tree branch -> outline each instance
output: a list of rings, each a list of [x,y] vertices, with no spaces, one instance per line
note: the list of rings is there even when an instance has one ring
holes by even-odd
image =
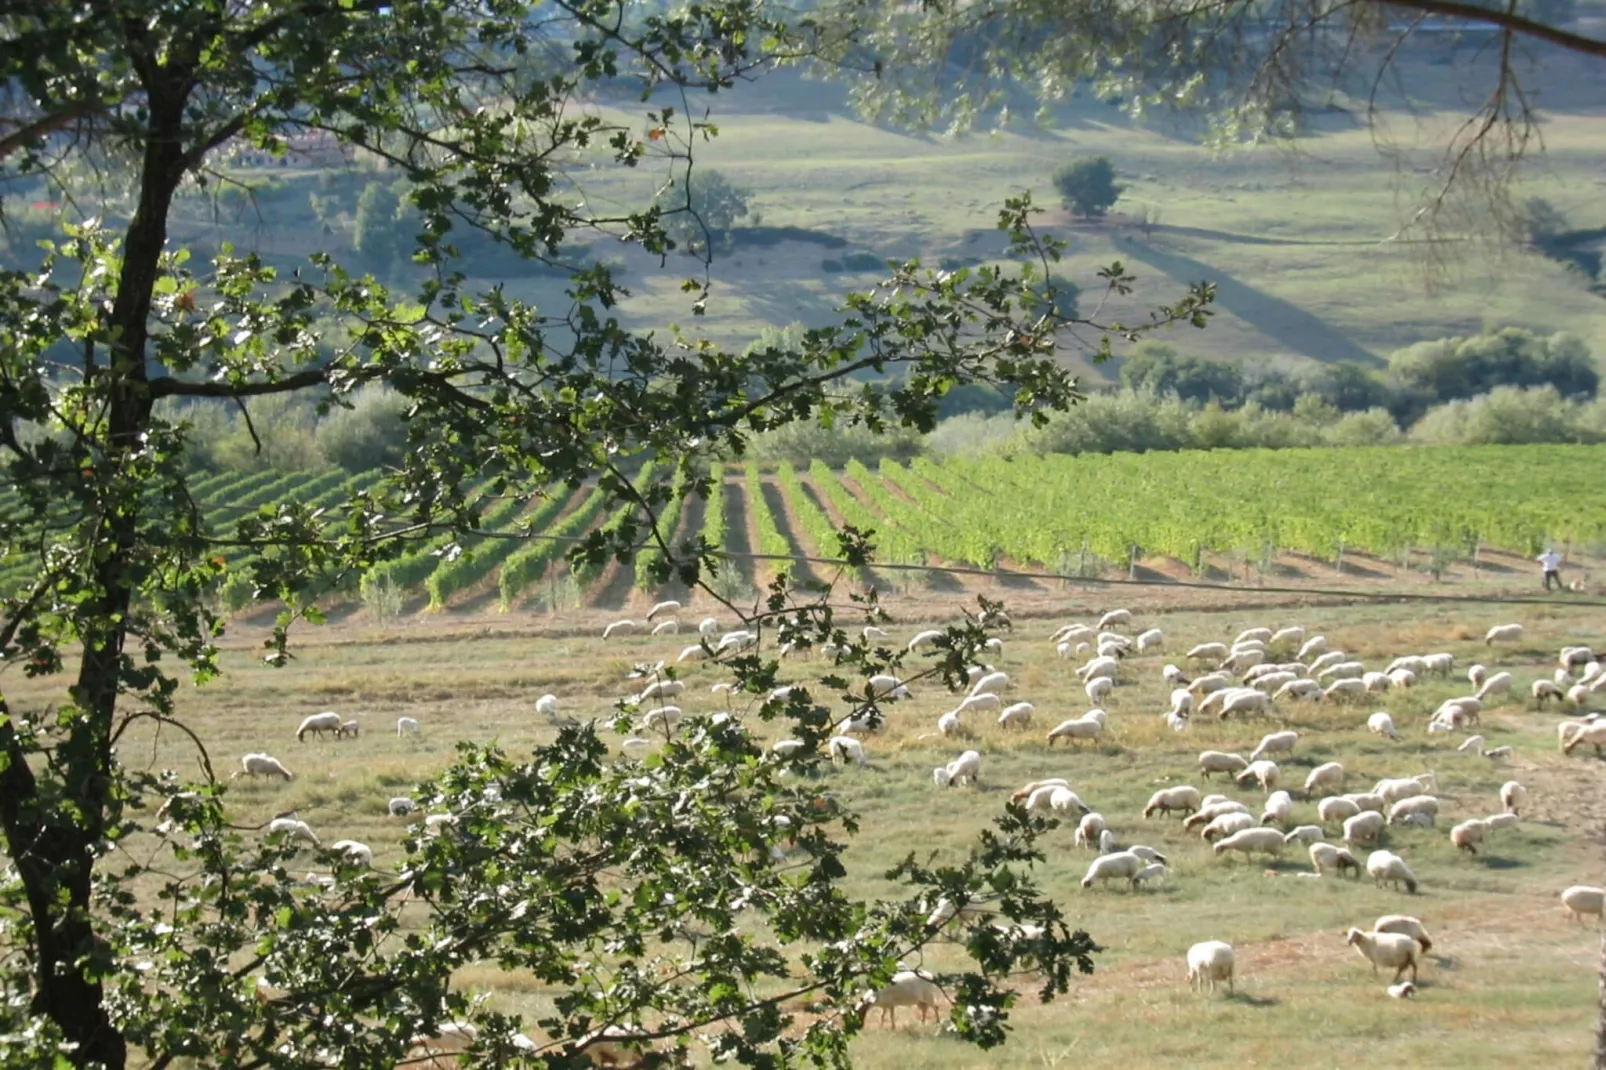
[[[76,102],[21,125],[0,137],[0,160],[24,147],[28,142],[55,132],[79,120],[103,111],[109,106],[106,102],[97,100]]]
[[[1592,56],[1606,58],[1606,41],[1574,33],[1516,14],[1512,11],[1489,8],[1457,0],[1382,0],[1382,6],[1412,10],[1496,26],[1557,45],[1568,50]]]
[[[278,380],[237,385],[224,382],[196,382],[161,376],[148,384],[152,400],[168,397],[200,397],[234,399],[271,395],[303,389],[326,382],[329,370],[327,366],[302,371]]]

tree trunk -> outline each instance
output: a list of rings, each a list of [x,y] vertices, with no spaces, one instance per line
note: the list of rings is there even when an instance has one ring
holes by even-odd
[[[1594,1070],[1606,1070],[1606,933],[1603,932],[1599,982],[1599,1006],[1597,1020],[1593,1066]]]

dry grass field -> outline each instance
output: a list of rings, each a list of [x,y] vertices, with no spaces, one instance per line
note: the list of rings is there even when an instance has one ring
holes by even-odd
[[[1072,919],[1104,946],[1095,972],[1050,1006],[1023,999],[1009,1046],[984,1054],[926,1027],[870,1028],[853,1049],[863,1067],[1048,1067],[1118,1062],[1122,1065],[1507,1067],[1576,1064],[1590,1048],[1599,932],[1567,921],[1556,898],[1566,885],[1606,881],[1601,849],[1606,783],[1596,758],[1556,752],[1555,711],[1535,712],[1525,700],[1529,681],[1550,675],[1563,642],[1606,646],[1606,620],[1596,608],[1371,604],[1140,608],[1139,625],[1164,628],[1167,653],[1131,658],[1110,701],[1109,734],[1095,747],[1046,749],[1042,732],[1087,702],[1046,636],[1060,620],[1088,617],[1085,595],[1036,598],[995,662],[1013,677],[1008,699],[1037,703],[1031,732],[1006,734],[985,715],[967,715],[985,764],[979,788],[937,789],[930,771],[959,751],[959,743],[922,737],[955,699],[928,685],[892,710],[892,726],[866,742],[872,766],[833,774],[830,786],[863,815],[864,830],[850,851],[853,891],[875,893],[883,870],[910,851],[956,858],[1021,782],[1058,774],[1107,817],[1121,843],[1147,843],[1171,857],[1170,878],[1148,891],[1078,887],[1090,855],[1073,847],[1069,827],[1053,833],[1043,881]],[[354,621],[302,633],[292,667],[276,671],[259,663],[252,627],[233,632],[222,680],[182,694],[180,708],[222,768],[248,750],[269,750],[296,772],[294,783],[238,781],[227,796],[236,821],[251,826],[294,807],[325,839],[356,838],[375,847],[377,867],[395,864],[403,825],[386,815],[386,802],[449,762],[456,740],[497,741],[515,756],[553,731],[533,707],[543,692],[559,695],[566,716],[600,716],[629,688],[623,678],[631,662],[675,655],[684,636],[601,641],[594,619],[558,619],[523,630],[459,618],[391,631]],[[1407,858],[1423,884],[1416,897],[1375,887],[1370,880],[1308,879],[1306,853],[1297,847],[1275,865],[1218,859],[1175,819],[1140,820],[1142,804],[1158,785],[1202,782],[1194,758],[1204,748],[1249,751],[1266,730],[1295,727],[1303,738],[1283,774],[1297,786],[1316,763],[1342,761],[1355,791],[1385,776],[1435,771],[1445,807],[1436,830],[1388,830],[1384,844]],[[1158,670],[1198,641],[1229,640],[1246,626],[1298,623],[1376,668],[1398,653],[1454,652],[1454,675],[1350,706],[1280,703],[1276,719],[1248,723],[1204,721],[1177,735],[1160,721],[1168,693]],[[1381,978],[1343,941],[1343,930],[1394,911],[1419,915],[1435,938],[1414,1003],[1387,999]],[[1513,700],[1485,714],[1480,732],[1514,755],[1498,762],[1455,750],[1461,739],[1424,734],[1426,717],[1443,698],[1467,692],[1465,667],[1474,660],[1515,673]],[[1522,780],[1533,796],[1521,827],[1496,834],[1478,858],[1457,857],[1445,833],[1455,821],[1498,811],[1497,788],[1506,779]],[[1187,990],[1183,954],[1192,942],[1225,939],[1238,949],[1237,995],[1200,996]],[[535,984],[487,966],[464,971],[458,982],[528,1016],[548,999]],[[174,734],[129,733],[120,750],[125,764],[197,773],[192,754]],[[894,641],[957,615],[959,597],[891,604]],[[362,721],[357,741],[296,743],[299,718],[326,708]],[[58,681],[8,680],[8,698],[25,708],[55,700]],[[688,671],[687,710],[714,709],[716,667]],[[1521,643],[1489,650],[1480,640],[1486,626],[1510,618],[1528,626]],[[1398,744],[1368,734],[1362,725],[1373,709],[1389,709],[1405,736]],[[396,717],[417,717],[422,733],[398,738]],[[795,662],[785,675],[805,682],[820,663]],[[937,946],[925,962],[941,969],[952,953]],[[1315,822],[1314,804],[1299,802],[1295,818]],[[1221,789],[1258,807],[1260,793]]]

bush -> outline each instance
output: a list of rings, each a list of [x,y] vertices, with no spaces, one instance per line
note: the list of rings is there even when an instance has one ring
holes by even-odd
[[[271,395],[249,401],[250,424],[237,410],[220,402],[200,401],[181,408],[181,418],[190,423],[190,460],[194,469],[211,471],[259,471],[269,469],[282,472],[304,471],[323,467],[324,462],[314,437],[315,414],[312,405],[302,399]],[[253,425],[260,440],[260,449],[250,433]]]
[[[927,451],[934,454],[968,457],[995,452],[1019,431],[1021,425],[1011,412],[988,415],[980,412],[968,412],[942,420],[926,438],[925,445]]]
[[[689,179],[677,178],[661,191],[655,203],[662,210],[664,231],[682,248],[693,251],[705,251],[710,244],[718,249],[728,246],[731,231],[740,220],[750,214],[751,191],[735,185],[717,170],[700,168],[691,172]]]
[[[757,460],[789,461],[796,466],[805,467],[817,457],[833,468],[840,468],[851,459],[868,465],[876,464],[883,458],[906,460],[921,453],[921,439],[918,433],[908,429],[890,428],[880,435],[860,425],[825,428],[816,423],[799,421],[774,431],[755,436],[748,450],[748,457]]]
[[[1467,337],[1455,337],[1420,343],[1394,353],[1389,358],[1390,372],[1400,385],[1432,403],[1476,397],[1503,386],[1520,387],[1553,386],[1560,396],[1572,398],[1594,398],[1600,379],[1587,345],[1565,332],[1546,337],[1525,329],[1508,328]]]
[[[1450,445],[1486,445],[1587,442],[1600,441],[1602,437],[1593,423],[1596,406],[1567,401],[1551,385],[1532,388],[1500,387],[1481,397],[1450,402],[1430,410],[1411,428],[1410,437],[1413,442]]]
[[[1104,156],[1084,156],[1076,158],[1056,171],[1051,179],[1067,210],[1088,219],[1102,217],[1114,205],[1126,187],[1115,182],[1115,170],[1109,158]]]
[[[403,417],[408,403],[403,396],[385,388],[363,388],[352,397],[352,408],[334,410],[316,428],[316,439],[319,450],[326,461],[353,473],[384,467],[396,467],[402,462],[407,446],[407,427]]]

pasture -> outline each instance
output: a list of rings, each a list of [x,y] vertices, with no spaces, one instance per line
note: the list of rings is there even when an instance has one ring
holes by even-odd
[[[1551,675],[1564,642],[1606,647],[1606,625],[1597,610],[1423,604],[1142,607],[1135,625],[1165,629],[1166,652],[1129,658],[1108,708],[1110,730],[1096,746],[1046,748],[1045,730],[1088,706],[1071,670],[1046,639],[1059,622],[1097,619],[1094,602],[1074,591],[1017,621],[994,663],[1012,676],[1007,700],[1037,704],[1031,731],[1006,734],[987,713],[965,715],[972,741],[921,738],[957,699],[928,683],[892,708],[887,730],[865,738],[871,767],[829,773],[829,787],[864,818],[849,854],[853,892],[875,893],[885,869],[910,851],[956,858],[1022,782],[1061,775],[1110,822],[1120,844],[1147,843],[1171,858],[1171,876],[1149,890],[1078,886],[1092,853],[1072,847],[1070,826],[1053,832],[1042,880],[1070,918],[1106,949],[1068,997],[1043,1007],[1025,977],[1009,1046],[986,1054],[901,1019],[897,1032],[872,1025],[853,1047],[860,1065],[948,1068],[1094,1065],[1531,1066],[1577,1063],[1590,1050],[1600,933],[1567,921],[1556,897],[1570,883],[1602,883],[1606,787],[1596,758],[1556,752],[1556,711],[1535,712],[1526,697],[1529,681]],[[632,662],[675,656],[686,635],[601,640],[596,615],[551,618],[522,632],[466,618],[389,629],[351,621],[302,634],[290,669],[262,666],[253,627],[232,632],[222,680],[181,694],[180,709],[222,770],[247,751],[268,750],[297,773],[293,783],[237,781],[227,797],[236,822],[255,826],[292,807],[327,841],[353,837],[374,846],[378,868],[394,864],[404,825],[386,814],[386,802],[450,761],[456,740],[497,741],[513,755],[552,734],[534,701],[552,691],[568,717],[602,716],[630,688],[623,678]],[[1242,799],[1258,813],[1262,794],[1200,780],[1195,757],[1203,748],[1248,752],[1265,732],[1285,726],[1302,734],[1292,759],[1281,762],[1286,787],[1322,761],[1342,761],[1354,792],[1382,777],[1435,771],[1444,807],[1436,829],[1388,829],[1382,845],[1406,857],[1422,884],[1415,897],[1336,876],[1309,880],[1306,852],[1296,845],[1276,864],[1219,859],[1174,817],[1141,821],[1141,807],[1155,787],[1187,783]],[[1240,723],[1201,718],[1180,735],[1161,722],[1169,691],[1159,671],[1197,641],[1228,641],[1246,626],[1298,624],[1377,669],[1398,654],[1451,651],[1457,660],[1450,678],[1340,706],[1279,701],[1276,717]],[[1387,912],[1418,915],[1434,937],[1416,1001],[1394,1001],[1342,934]],[[1462,738],[1424,733],[1426,718],[1444,697],[1469,693],[1464,670],[1473,660],[1516,675],[1511,701],[1487,711],[1477,731],[1515,753],[1503,761],[1455,751]],[[1532,793],[1521,825],[1493,835],[1478,858],[1457,857],[1446,832],[1457,820],[1498,812],[1497,788],[1514,778]],[[1237,995],[1195,995],[1186,985],[1183,955],[1194,941],[1222,939],[1237,947]],[[493,1005],[534,1018],[550,993],[486,965],[461,972],[459,985],[493,993]],[[172,732],[157,736],[133,729],[119,747],[124,763],[196,775],[193,755]],[[958,604],[893,600],[890,646],[957,615]],[[362,722],[359,740],[296,743],[300,717],[326,708]],[[984,755],[980,787],[935,788],[930,771],[968,746]],[[686,709],[714,710],[716,666],[687,670]],[[60,680],[9,680],[8,698],[23,709],[52,701]],[[1480,641],[1486,626],[1509,619],[1528,627],[1520,643],[1489,649]],[[1365,732],[1365,717],[1375,709],[1390,710],[1404,737],[1397,744]],[[786,678],[806,683],[820,662],[784,662]],[[421,734],[398,737],[397,717],[417,717]],[[1295,821],[1315,823],[1314,804],[1299,801]],[[940,970],[950,952],[936,946],[924,962]]]

